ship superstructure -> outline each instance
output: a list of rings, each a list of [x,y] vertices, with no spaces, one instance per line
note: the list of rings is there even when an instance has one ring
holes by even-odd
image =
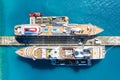
[[[34,12],[29,14],[30,18],[30,24],[41,24],[46,25],[59,26],[67,26],[67,25],[69,22],[69,18],[66,16],[42,16],[41,13],[37,12]]]

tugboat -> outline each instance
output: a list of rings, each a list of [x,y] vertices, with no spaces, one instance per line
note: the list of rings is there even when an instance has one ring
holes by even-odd
[[[103,59],[105,56],[105,47],[103,46],[43,46],[45,47],[41,46],[43,47],[37,46],[33,46],[31,47],[27,47],[17,50],[16,53],[22,57],[27,58],[34,59],[32,60],[40,59],[44,59],[51,60],[51,64],[54,65],[62,65],[75,66],[79,66],[83,65],[81,66],[87,65],[85,66],[91,65],[91,60],[95,60],[98,59],[96,60]]]

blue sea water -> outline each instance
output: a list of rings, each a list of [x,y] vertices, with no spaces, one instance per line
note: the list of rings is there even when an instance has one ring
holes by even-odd
[[[0,35],[5,36],[11,36],[15,35],[13,29],[15,25],[20,24],[24,24],[29,23],[29,18],[28,14],[31,12],[40,12],[45,16],[62,16],[64,15],[69,17],[70,19],[70,23],[91,23],[96,25],[99,26],[104,29],[104,30],[105,31],[98,35],[115,36],[120,36],[120,24],[119,26],[120,20],[120,0],[1,0],[0,3]],[[31,60],[18,57],[15,53],[16,50],[22,48],[20,47],[15,47],[12,46],[8,47],[1,47],[1,50],[3,50],[2,56],[3,56],[2,60],[3,64],[2,63],[3,69],[3,80],[89,80],[107,80],[120,80],[119,73],[120,75],[120,57],[120,51],[119,53],[120,47],[115,47],[110,49],[107,53],[105,59],[99,62],[94,63],[94,65],[90,67],[59,67],[51,66],[48,64],[38,61],[33,61]],[[106,50],[110,48],[111,47],[106,47]]]

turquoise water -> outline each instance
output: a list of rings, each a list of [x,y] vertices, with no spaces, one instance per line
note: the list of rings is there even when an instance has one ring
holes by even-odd
[[[3,64],[3,80],[97,80],[113,80],[120,79],[119,75],[120,73],[120,57],[119,51],[120,47],[113,48],[107,52],[106,57],[105,59],[97,63],[90,67],[58,67],[52,66],[47,63],[38,61],[35,61],[27,59],[21,58],[17,55],[15,54],[15,50],[19,49],[21,47],[1,47],[7,51],[4,54],[3,52],[4,57]]]
[[[6,0],[0,0],[0,35],[5,35],[12,36],[14,35],[13,30],[14,26],[18,24],[22,24],[29,23],[29,18],[28,14],[31,12],[38,12],[36,11],[42,12],[43,15],[48,16],[55,16],[53,15],[60,16],[64,16],[64,15],[69,17],[71,23],[91,23],[101,27],[101,28],[105,29],[105,31],[98,35],[117,36],[115,35],[120,36],[120,31],[119,27],[120,19],[120,4],[119,6],[120,2],[119,0],[35,0]],[[109,80],[120,79],[119,75],[120,73],[120,68],[119,70],[120,64],[120,56],[119,51],[120,47],[115,47],[108,51],[105,59],[99,62],[96,62],[93,66],[89,67],[58,67],[52,66],[48,64],[44,61],[43,62],[39,61],[33,61],[31,60],[18,57],[19,56],[15,54],[15,51],[22,47],[15,47],[12,46],[8,47],[1,47],[1,50],[4,52],[0,55],[4,56],[2,59],[2,75],[3,80],[89,80],[95,80],[93,79],[102,80]],[[109,50],[110,47],[105,48]]]

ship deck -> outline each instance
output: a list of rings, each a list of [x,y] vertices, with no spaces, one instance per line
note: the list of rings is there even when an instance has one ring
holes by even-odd
[[[41,46],[39,47],[35,46],[37,47],[33,46],[35,47],[29,47],[23,48],[17,51],[18,54],[24,57],[26,57],[34,59],[44,59],[42,58],[50,59],[56,57],[58,59],[75,59],[80,58],[80,54],[78,58],[78,55],[76,56],[73,54],[76,48],[77,50],[78,46],[63,46],[57,47],[59,46],[53,46],[52,48],[50,47],[46,47],[48,46],[41,47]],[[91,52],[86,54],[85,52],[85,54],[81,53],[79,53],[83,55],[82,56],[86,56],[86,58],[91,59],[99,59],[104,58],[105,52],[105,47],[103,46],[86,46],[86,48],[90,48]],[[81,57],[81,59],[85,59],[82,57]],[[56,50],[58,51],[53,51]],[[82,46],[81,47],[82,49]]]
[[[37,35],[40,36],[66,36],[75,35],[73,36],[80,35],[94,35],[99,33],[103,31],[104,30],[100,28],[92,25],[90,24],[74,24],[66,26],[53,26],[50,24],[48,24],[45,26],[39,24],[41,28],[41,33]],[[20,34],[22,33],[18,33],[17,29],[15,27],[14,32],[16,34],[22,35]]]
[[[66,36],[69,35],[93,35],[103,31],[101,28],[88,24],[83,24],[85,25],[72,25],[71,24],[70,29],[75,28],[73,29],[77,28],[76,29],[81,31],[74,32],[74,34],[71,34],[71,30],[68,30],[65,34],[64,31],[68,28],[70,27],[65,27],[61,26],[57,27],[59,26],[55,27],[57,26],[47,26],[43,27],[41,26],[43,30],[42,29],[42,33],[38,36],[45,35],[50,36],[54,35],[59,36],[66,35]],[[57,31],[52,31],[55,29],[57,29]],[[47,31],[44,30],[47,29]],[[67,34],[67,33],[68,33],[69,34]]]

